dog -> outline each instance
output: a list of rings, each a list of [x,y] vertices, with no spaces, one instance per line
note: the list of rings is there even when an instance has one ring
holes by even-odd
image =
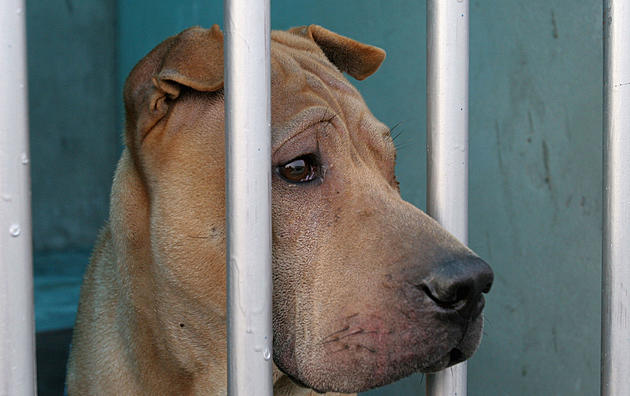
[[[274,395],[300,395],[329,392],[354,393],[384,385],[416,372],[435,372],[469,358],[477,348],[482,334],[484,297],[492,285],[493,273],[486,263],[423,212],[401,198],[395,175],[395,149],[389,129],[372,115],[357,90],[342,73],[361,81],[374,73],[385,59],[385,51],[340,35],[315,25],[271,33],[272,147],[273,335]],[[98,239],[82,287],[67,374],[69,395],[226,395],[226,300],[224,107],[223,84],[223,36],[217,24],[209,29],[191,28],[161,43],[135,66],[123,87],[126,115],[125,147],[114,176],[109,219]]]

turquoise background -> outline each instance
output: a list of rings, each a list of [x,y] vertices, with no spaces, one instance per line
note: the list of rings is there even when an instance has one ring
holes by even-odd
[[[484,342],[469,363],[468,395],[596,395],[599,391],[602,138],[602,2],[593,0],[472,0],[470,6],[470,158],[469,245],[492,265],[497,279],[487,302]],[[30,56],[43,62],[31,72],[31,113],[38,118],[32,121],[35,244],[39,257],[67,251],[88,251],[106,214],[111,175],[120,147],[122,82],[133,65],[161,40],[191,25],[222,24],[222,1],[181,0],[177,1],[154,0],[66,2],[66,10],[40,12],[44,25],[29,24],[29,38],[42,48]],[[392,0],[301,1],[273,0],[272,5],[272,27],[278,29],[314,23],[386,50],[388,57],[379,71],[364,82],[355,82],[375,115],[390,126],[400,123],[398,171],[403,197],[423,209],[425,205],[425,117],[425,2]],[[423,395],[424,379],[419,374],[393,385],[366,393],[370,395]],[[67,41],[44,29],[45,23],[75,29]],[[52,81],[58,85],[44,86],[67,100],[49,95],[44,101],[33,81]],[[69,135],[74,145],[63,149],[61,137]],[[45,8],[46,1],[31,1],[34,10]],[[47,320],[41,329],[62,325]],[[51,126],[49,117],[66,117]],[[73,15],[69,16],[67,4],[73,4]]]

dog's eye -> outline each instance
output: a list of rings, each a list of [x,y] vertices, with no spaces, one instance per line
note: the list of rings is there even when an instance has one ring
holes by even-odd
[[[280,176],[286,180],[293,183],[302,183],[309,182],[316,179],[319,175],[319,166],[316,158],[313,154],[308,154],[294,159],[287,163],[279,166],[277,170]]]

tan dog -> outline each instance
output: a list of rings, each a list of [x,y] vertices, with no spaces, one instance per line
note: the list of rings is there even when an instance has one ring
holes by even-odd
[[[375,72],[385,57],[384,51],[338,35],[317,25],[272,33],[273,227],[273,309],[274,351],[276,395],[299,395],[312,392],[356,392],[383,385],[418,371],[433,372],[466,359],[473,354],[481,338],[483,294],[489,290],[493,275],[489,267],[424,213],[401,199],[394,174],[395,150],[388,128],[373,117],[356,89],[341,75],[343,71],[360,80]],[[69,364],[67,382],[70,395],[224,395],[226,391],[225,243],[223,37],[217,25],[208,30],[193,28],[166,40],[150,53],[132,70],[124,89],[126,112],[126,144],[112,187],[110,219],[101,234],[84,281]]]

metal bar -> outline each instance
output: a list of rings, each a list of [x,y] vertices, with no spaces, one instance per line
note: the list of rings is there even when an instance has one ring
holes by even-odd
[[[270,102],[270,25],[269,0],[225,0],[225,106],[226,140],[227,226],[228,236],[227,251],[228,373],[228,394],[232,396],[272,396],[272,336],[271,313],[272,284],[271,273],[271,121]]]
[[[601,395],[607,396],[620,395],[630,395],[630,322],[629,318],[630,298],[628,291],[630,284],[630,53],[628,49],[628,40],[630,36],[630,0],[604,0],[604,185],[603,253],[602,262],[602,318]]]
[[[0,283],[0,395],[34,395],[36,391],[32,258],[28,132],[26,53],[24,0],[3,0],[0,4]]]
[[[468,77],[469,55],[469,0],[427,0],[427,184],[427,213],[433,217],[446,229],[463,243],[467,244],[468,178]],[[466,361],[440,372],[428,375],[426,388],[428,396],[466,395]]]

